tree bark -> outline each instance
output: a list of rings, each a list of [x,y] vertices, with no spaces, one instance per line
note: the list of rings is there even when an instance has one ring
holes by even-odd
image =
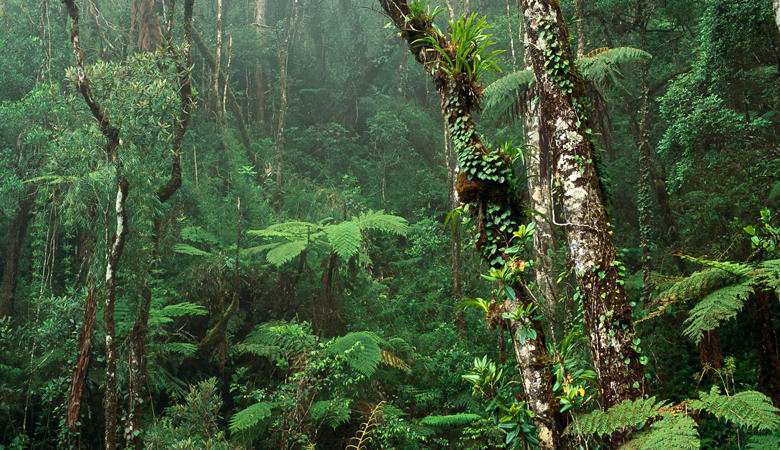
[[[637,397],[641,395],[642,367],[633,342],[635,337],[631,311],[617,269],[616,255],[595,164],[592,143],[586,132],[585,112],[582,100],[586,92],[583,80],[577,75],[568,42],[568,35],[558,2],[551,0],[523,0],[525,25],[528,37],[528,49],[536,77],[541,111],[541,128],[543,140],[549,142],[555,158],[555,172],[563,192],[563,207],[567,221],[565,225],[569,243],[570,257],[584,297],[585,321],[595,368],[599,376],[599,384],[603,407],[608,408],[623,400]],[[560,65],[555,65],[554,58],[560,58]]]
[[[155,0],[137,0],[132,4],[131,11],[131,35],[135,35],[135,49],[138,51],[153,51],[157,49],[162,42],[162,31],[158,15],[155,10]]]
[[[13,316],[15,303],[15,295],[19,271],[19,265],[22,251],[29,224],[32,214],[32,208],[34,200],[34,190],[28,189],[19,203],[19,207],[10,225],[6,236],[7,242],[4,257],[4,263],[2,277],[2,281],[0,281],[0,318]]]
[[[79,341],[79,352],[76,364],[72,373],[71,380],[71,386],[69,394],[67,410],[67,425],[70,430],[76,432],[80,414],[80,407],[86,376],[89,366],[91,355],[92,338],[97,312],[97,298],[94,278],[90,276],[87,298],[85,302],[84,320],[80,334]]]
[[[275,138],[276,149],[275,162],[275,174],[276,188],[273,201],[274,208],[277,213],[281,211],[283,204],[283,176],[284,146],[286,118],[288,107],[288,70],[289,54],[292,41],[296,31],[301,0],[292,0],[292,8],[288,23],[287,32],[279,48],[278,54],[280,69],[280,102],[278,110],[278,117]]]
[[[255,119],[261,123],[265,122],[266,101],[265,88],[265,72],[261,61],[258,60],[255,66],[254,75],[255,89]],[[256,28],[256,33],[259,41],[262,35],[262,31],[266,26],[266,0],[255,0],[254,19],[254,25]]]
[[[222,100],[222,92],[220,80],[222,76],[221,71],[222,52],[223,32],[223,22],[222,18],[223,12],[223,4],[222,0],[216,0],[216,28],[215,51],[215,60],[213,87],[215,98],[215,107],[218,125],[221,129],[223,125],[223,120],[222,113],[223,109]]]
[[[379,0],[380,4],[408,44],[410,51],[432,77],[434,85],[440,97],[442,112],[446,120],[452,144],[460,162],[478,169],[472,176],[462,170],[458,175],[456,184],[459,198],[475,216],[477,231],[477,247],[488,264],[508,271],[510,280],[503,287],[512,289],[521,305],[528,306],[530,302],[524,294],[525,285],[521,280],[525,264],[517,257],[506,252],[512,239],[512,234],[523,218],[522,208],[515,203],[517,197],[511,186],[512,169],[508,158],[498,150],[492,151],[485,146],[477,132],[472,113],[477,108],[480,90],[466,73],[450,75],[436,69],[440,56],[426,43],[420,44],[420,39],[426,36],[438,40],[442,48],[452,48],[446,37],[435,31],[432,24],[412,15],[407,0]],[[544,331],[538,321],[509,320],[513,341],[518,341],[516,356],[524,381],[529,408],[534,412],[533,422],[537,427],[541,449],[557,449],[559,432],[554,421],[555,410],[552,392],[552,376],[545,344]],[[512,313],[519,305],[511,300],[497,307],[497,320],[503,320],[501,312]],[[486,168],[509,178],[502,181],[492,181],[482,176]],[[526,339],[519,336],[518,332],[530,326],[536,330],[536,337]]]
[[[641,97],[639,115],[638,133],[639,169],[639,187],[637,197],[637,202],[639,226],[640,248],[642,252],[642,260],[643,286],[642,297],[644,301],[648,301],[652,294],[652,284],[651,280],[652,266],[652,258],[650,250],[650,243],[652,239],[653,221],[652,203],[653,185],[651,174],[652,170],[652,153],[648,121],[649,109],[649,87],[648,83],[649,71],[648,63],[642,62],[640,82]],[[647,46],[646,37],[646,23],[642,23],[640,33],[641,48],[645,50]]]
[[[780,0],[773,0],[773,7],[775,18],[776,25],[778,29],[779,33],[780,31]]]
[[[585,43],[584,20],[584,15],[583,4],[584,0],[575,0],[576,31],[577,35],[577,59],[582,58],[585,54]]]
[[[122,164],[118,154],[119,140],[119,130],[113,126],[104,110],[94,97],[84,66],[84,54],[80,45],[79,24],[79,10],[74,0],[64,0],[71,22],[71,30],[70,37],[76,62],[76,86],[93,116],[98,123],[105,140],[104,151],[110,164],[114,165],[116,181],[116,191],[115,208],[116,228],[106,253],[106,270],[105,287],[106,293],[104,315],[106,338],[106,388],[104,401],[105,415],[105,450],[116,450],[117,438],[116,434],[117,422],[116,355],[114,310],[116,297],[117,274],[128,230],[128,222],[125,206],[128,190],[128,180],[124,177]]]

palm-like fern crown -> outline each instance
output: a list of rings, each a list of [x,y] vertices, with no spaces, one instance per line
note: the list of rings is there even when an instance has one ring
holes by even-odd
[[[252,236],[274,241],[270,243],[250,248],[244,251],[251,253],[267,251],[266,258],[270,264],[279,267],[293,260],[305,250],[319,247],[336,254],[342,259],[347,260],[357,255],[363,246],[366,235],[372,231],[401,236],[405,235],[408,229],[406,220],[398,216],[387,214],[382,211],[368,211],[352,218],[351,220],[338,223],[332,223],[322,222],[318,224],[298,221],[277,224],[261,230],[251,230],[246,233]]]

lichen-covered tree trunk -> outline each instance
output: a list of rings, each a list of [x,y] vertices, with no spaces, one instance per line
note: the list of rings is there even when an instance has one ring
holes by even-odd
[[[6,245],[2,278],[0,282],[0,318],[9,317],[13,316],[15,300],[15,295],[18,277],[20,259],[30,219],[32,214],[33,198],[33,192],[29,189],[19,203],[19,207],[9,227],[6,237]]]
[[[636,345],[631,309],[626,297],[618,269],[615,250],[594,160],[595,156],[586,123],[587,108],[584,82],[576,73],[569,45],[568,34],[558,2],[551,0],[523,0],[525,25],[528,38],[528,49],[537,81],[536,85],[540,103],[541,133],[553,152],[556,177],[562,188],[564,213],[566,217],[565,229],[569,243],[570,257],[583,294],[584,314],[594,365],[598,374],[602,406],[608,407],[641,394],[642,370]]]
[[[439,55],[429,44],[421,43],[420,39],[426,37],[438,40],[441,48],[454,48],[447,38],[437,32],[426,19],[413,16],[406,0],[379,0],[380,4],[408,44],[410,51],[432,77],[434,85],[440,97],[442,110],[460,167],[456,185],[459,198],[475,218],[477,231],[477,247],[486,262],[494,267],[501,267],[510,274],[507,286],[517,293],[517,301],[507,301],[495,306],[494,317],[501,318],[503,313],[511,314],[521,305],[528,306],[530,302],[521,279],[525,266],[523,261],[507,251],[515,231],[523,219],[522,209],[512,188],[513,173],[508,157],[499,150],[489,150],[482,141],[473,118],[473,112],[477,107],[480,90],[465,72],[450,74],[437,69]],[[529,407],[534,413],[534,423],[537,427],[541,449],[553,449],[558,447],[558,431],[554,419],[554,402],[552,394],[552,377],[545,345],[544,331],[538,321],[527,318],[523,320],[510,320],[509,325]],[[519,333],[529,327],[535,328],[536,336],[532,338]]]
[[[70,36],[76,63],[76,86],[94,118],[98,123],[105,140],[104,149],[108,162],[114,166],[116,183],[116,194],[114,208],[116,227],[106,252],[104,325],[106,337],[106,366],[104,403],[105,415],[105,435],[104,444],[106,450],[115,450],[117,442],[116,432],[118,420],[118,402],[116,372],[116,353],[114,312],[116,297],[117,274],[128,231],[128,220],[125,208],[129,184],[123,173],[123,168],[118,153],[119,141],[119,129],[114,127],[105,111],[94,96],[84,65],[85,57],[80,43],[79,24],[79,9],[74,0],[64,0],[71,22],[71,31]]]
[[[779,33],[780,31],[780,0],[773,0],[773,7],[775,18],[776,25],[778,29]]]

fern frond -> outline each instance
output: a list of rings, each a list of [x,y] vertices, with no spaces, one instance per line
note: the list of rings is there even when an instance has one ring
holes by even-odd
[[[356,222],[350,221],[326,226],[324,230],[333,251],[342,259],[347,260],[358,253],[362,244],[362,234],[359,226]]]
[[[780,429],[780,411],[772,405],[771,400],[764,394],[754,391],[746,391],[737,393],[731,396],[721,395],[719,387],[713,386],[709,393],[699,391],[699,400],[692,400],[688,405],[694,410],[708,412],[717,418],[726,420],[740,427],[753,431],[768,431]]]
[[[498,79],[486,87],[483,95],[484,109],[487,114],[491,117],[502,117],[511,115],[512,111],[518,111],[517,102],[523,99],[526,93],[531,87],[535,79],[533,72],[527,69],[512,72]]]
[[[183,342],[169,342],[155,345],[155,353],[173,353],[178,354],[182,356],[188,357],[194,355],[197,351],[197,345],[191,343]]]
[[[738,263],[727,261],[720,261],[710,260],[702,258],[698,258],[685,255],[680,256],[684,259],[700,265],[717,269],[730,273],[738,277],[744,276],[750,273],[752,269],[750,265],[742,263]]]
[[[776,450],[780,448],[780,436],[776,435],[754,435],[756,436],[751,436],[746,446],[746,450]]]
[[[232,433],[239,433],[250,429],[258,425],[265,419],[271,416],[272,412],[273,404],[269,402],[258,402],[238,412],[232,416],[229,422],[229,428]]]
[[[180,233],[181,238],[187,241],[214,246],[219,246],[220,244],[219,240],[213,234],[199,226],[190,226],[182,229]]]
[[[346,447],[346,450],[365,450],[372,437],[372,433],[381,419],[383,413],[383,409],[386,403],[385,401],[381,401],[372,408],[370,415],[357,431],[356,435],[349,439],[349,443]]]
[[[700,447],[700,441],[695,421],[691,418],[685,415],[671,414],[667,414],[659,421],[652,424],[649,430],[641,434],[622,446],[620,450],[655,450],[659,449],[670,450],[698,450]]]
[[[421,425],[435,427],[456,427],[468,425],[483,418],[479,414],[465,413],[459,413],[461,414],[447,415],[433,415],[425,417],[419,421]]]
[[[289,240],[303,240],[313,233],[319,231],[320,227],[316,224],[300,221],[293,221],[270,225],[266,229],[257,230],[248,230],[247,235],[264,238],[285,238]]]
[[[192,256],[205,257],[209,257],[214,255],[211,252],[205,251],[188,244],[179,243],[174,245],[174,252],[177,253]]]
[[[266,256],[266,260],[271,264],[277,267],[279,267],[291,261],[301,254],[306,248],[309,243],[305,240],[299,240],[282,243],[269,250]]]
[[[276,321],[259,324],[235,349],[240,353],[247,353],[272,359],[280,357],[289,358],[307,351],[316,345],[316,338],[312,333],[310,327],[305,323]]]
[[[351,220],[357,224],[361,231],[365,232],[370,231],[377,231],[390,234],[404,236],[407,232],[409,227],[406,219],[398,216],[387,214],[383,211],[369,211],[359,215]]]
[[[389,351],[383,349],[381,350],[382,356],[382,360],[385,365],[396,368],[402,370],[407,373],[411,371],[410,366],[402,359],[395,354]]]
[[[724,322],[734,318],[742,308],[745,302],[754,291],[753,285],[748,282],[727,286],[710,293],[692,308],[685,322],[687,326],[683,333],[694,341],[698,343],[706,332],[714,330]]]
[[[355,370],[368,377],[372,376],[381,360],[382,360],[382,354],[378,343],[381,339],[373,333],[367,332],[353,332],[344,336],[333,339],[328,346],[328,351],[335,354],[340,354],[346,356],[348,365]]]
[[[650,419],[660,415],[659,409],[667,405],[664,401],[658,402],[654,396],[646,399],[626,400],[605,411],[597,410],[579,417],[565,430],[565,434],[583,436],[607,436],[619,431],[635,428],[641,428]]]
[[[773,260],[768,260],[761,262],[752,274],[756,284],[764,290],[774,290],[780,297],[780,259],[775,259]]]
[[[578,69],[584,78],[603,88],[616,83],[622,76],[619,70],[619,65],[635,63],[651,59],[652,55],[643,50],[630,47],[618,47],[616,48],[604,48],[595,50],[583,57],[578,59],[576,63]]]
[[[189,316],[203,316],[208,315],[208,310],[201,305],[189,302],[182,302],[177,304],[167,305],[162,308],[151,308],[149,315],[149,326],[154,327],[159,326],[173,322],[175,318]]]
[[[343,424],[348,422],[351,415],[351,411],[350,407],[351,403],[350,399],[341,398],[329,400],[319,401],[313,403],[309,411],[310,416],[316,421],[321,421],[325,423],[334,430]]]

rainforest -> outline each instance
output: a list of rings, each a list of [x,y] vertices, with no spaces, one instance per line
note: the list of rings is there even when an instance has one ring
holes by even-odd
[[[780,0],[0,0],[0,449],[371,450],[474,449],[609,450],[780,450]]]

